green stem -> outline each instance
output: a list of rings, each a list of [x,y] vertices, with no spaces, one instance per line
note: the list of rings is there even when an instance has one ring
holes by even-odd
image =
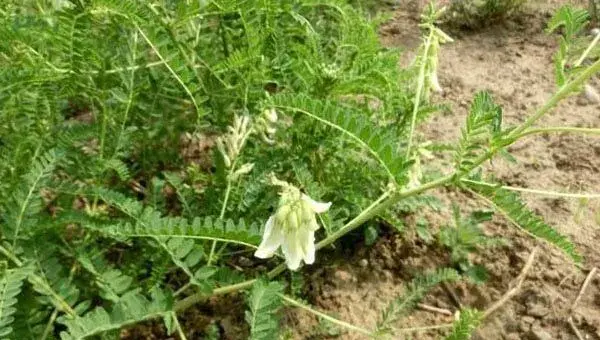
[[[47,339],[53,329],[53,327],[52,327],[58,316],[59,309],[55,308],[50,318],[47,323],[41,338],[41,340],[43,340]],[[77,267],[76,265],[73,265],[70,270],[69,277],[69,283],[71,283],[75,274]]]
[[[176,297],[180,295],[186,290],[190,287],[192,286],[191,282],[188,282],[176,291],[174,292],[173,297]]]
[[[433,37],[433,29],[430,28],[430,33],[426,40],[424,47],[423,53],[421,57],[421,64],[419,69],[419,73],[417,83],[416,93],[414,99],[413,109],[411,119],[411,123],[409,132],[408,143],[406,151],[406,158],[410,158],[411,149],[412,145],[414,132],[416,124],[416,120],[418,111],[419,110],[420,100],[425,81],[425,71],[427,64],[427,58]]]
[[[122,140],[124,134],[125,128],[133,101],[134,86],[135,74],[135,69],[132,69],[130,74],[129,85],[129,91],[127,103],[119,134],[113,155],[113,159],[117,153],[120,149]],[[136,30],[133,40],[133,45],[131,53],[132,55],[132,63],[136,61],[137,55],[138,33]]]
[[[146,35],[144,31],[139,26],[136,22],[132,20],[133,24],[137,30],[159,59],[163,62],[165,66],[176,80],[182,87],[186,93],[190,98],[193,104],[196,111],[198,117],[201,117],[202,113],[198,105],[194,96],[190,90],[187,86],[179,76],[173,69],[162,55],[158,49],[153,43]]]
[[[580,66],[591,51],[598,43],[600,40],[600,31],[599,34],[598,32],[593,40],[581,56],[576,62],[573,66],[575,67],[579,67]]]
[[[235,166],[235,159],[233,164],[231,170],[228,175],[227,184],[224,200],[222,206],[219,217],[221,221],[224,217],[230,194],[231,190],[231,186],[232,182],[230,178],[232,173]],[[211,251],[210,249],[209,257],[207,262],[207,266],[210,266],[212,263],[214,254],[216,247],[217,242],[218,241],[214,240],[211,246]]]
[[[439,329],[450,328],[454,326],[454,324],[450,323],[446,324],[435,325],[427,326],[415,327],[407,328],[395,329],[393,330],[397,333],[420,332]]]
[[[330,322],[356,332],[364,334],[369,336],[374,333],[364,328],[359,327],[338,319],[332,317],[320,311],[316,310],[311,307],[282,294],[278,294],[279,297],[288,303],[294,306],[298,307],[307,311],[317,316]]]
[[[252,279],[243,282],[219,288],[214,289],[211,295],[206,295],[201,293],[197,293],[193,295],[187,297],[177,302],[174,307],[174,311],[179,312],[187,309],[195,304],[205,300],[211,296],[217,296],[226,294],[246,289],[252,286],[258,279]],[[265,275],[270,279],[274,278],[286,270],[286,263],[282,263],[276,267],[269,272]]]
[[[415,188],[395,193],[386,192],[370,207],[366,209],[353,219],[337,231],[321,241],[316,245],[316,249],[320,249],[331,244],[344,235],[358,227],[368,220],[379,214],[389,207],[403,199],[409,197],[416,195],[428,190],[445,185],[453,180],[454,174],[445,176]]]
[[[25,198],[22,202],[16,221],[15,226],[14,236],[12,244],[12,248],[15,248],[23,221],[25,217],[25,213],[27,209],[37,187],[43,176],[43,172],[40,172],[38,176],[34,179],[31,185]],[[39,151],[41,150],[41,145],[36,149],[35,154],[33,159],[37,159]]]
[[[41,340],[46,340],[53,329],[53,327],[52,327],[58,315],[59,310],[56,307],[47,323],[43,333],[41,337]]]
[[[566,193],[551,191],[542,190],[525,188],[508,186],[499,186],[502,189],[512,191],[522,192],[541,195],[551,196],[555,196],[569,198],[579,198],[596,199],[600,198],[600,194],[595,194],[583,193],[579,194],[573,193]],[[465,179],[461,179],[462,182],[491,187],[499,187],[496,184],[484,182]]]
[[[184,333],[182,328],[178,320],[175,312],[171,312],[171,318],[172,318],[177,330],[180,340],[187,340],[187,338]]]
[[[558,132],[558,133],[562,132],[579,133],[584,134],[595,135],[600,136],[600,128],[590,128],[568,127],[547,127],[545,128],[532,128],[528,129],[516,137],[518,139],[529,135],[543,133]]]
[[[0,246],[0,253],[1,253],[9,259],[19,267],[21,267],[23,266],[23,262],[17,258],[14,254],[4,247],[2,246]]]
[[[549,111],[553,108],[563,99],[575,90],[579,86],[600,70],[600,59],[587,68],[572,81],[564,85],[533,115],[531,116],[523,123],[510,133],[507,137],[509,139],[517,137]]]

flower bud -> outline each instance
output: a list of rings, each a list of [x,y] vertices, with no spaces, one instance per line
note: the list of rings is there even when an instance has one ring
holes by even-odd
[[[217,148],[219,152],[223,158],[224,163],[227,168],[231,167],[231,160],[229,156],[225,146],[222,138],[218,138],[216,142],[217,146]]]
[[[222,154],[223,159],[225,167],[228,168],[230,168],[231,167],[232,163],[230,159],[227,155],[228,154]]]
[[[262,140],[266,143],[270,145],[274,145],[276,141],[270,138],[263,132],[261,132],[260,135],[261,140]]]
[[[263,115],[272,123],[276,123],[278,119],[278,116],[276,110],[273,108],[269,109],[267,109],[263,111]]]
[[[243,165],[240,168],[234,172],[231,179],[234,181],[235,181],[241,177],[242,176],[251,172],[254,166],[254,164],[252,163],[247,163]]]
[[[252,170],[254,166],[254,163],[247,163],[243,165],[236,171],[236,174],[240,175],[244,175],[250,173]]]
[[[438,79],[437,73],[434,70],[430,75],[430,83],[432,90],[439,93],[443,92],[443,90],[440,85]]]

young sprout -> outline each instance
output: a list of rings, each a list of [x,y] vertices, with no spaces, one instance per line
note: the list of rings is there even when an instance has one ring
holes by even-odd
[[[287,183],[273,178],[273,184],[281,186],[282,190],[280,196],[279,206],[275,213],[269,217],[266,223],[262,241],[254,255],[259,258],[271,258],[276,250],[281,246],[288,268],[292,270],[297,270],[303,260],[307,265],[315,262],[315,241],[314,232],[320,227],[314,214],[326,212],[330,207],[332,203],[323,203],[315,201],[295,187]]]

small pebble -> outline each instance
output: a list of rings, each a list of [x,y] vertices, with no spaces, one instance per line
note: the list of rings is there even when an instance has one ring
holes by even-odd
[[[393,275],[391,271],[387,270],[383,270],[382,273],[385,278],[390,281],[393,280]]]
[[[540,304],[535,304],[537,305],[534,305],[528,309],[528,314],[535,317],[541,318],[549,314],[550,313],[550,309]]]
[[[369,263],[367,259],[361,259],[359,262],[359,266],[364,268],[368,266]]]
[[[560,275],[558,271],[556,270],[546,270],[543,275],[545,279],[549,280],[550,281],[555,281],[560,280]]]
[[[577,104],[583,106],[590,104],[595,104],[600,103],[600,96],[595,88],[588,84],[586,84],[584,88],[583,95],[584,96],[580,96],[577,100]]]
[[[504,338],[506,340],[521,340],[521,338],[519,334],[517,333],[512,333],[505,335]]]
[[[553,340],[554,338],[550,334],[540,327],[532,327],[532,328],[529,334],[529,338],[533,340]]]
[[[590,102],[595,104],[600,102],[600,96],[595,88],[588,84],[586,84],[585,87],[585,93],[586,97]]]
[[[337,279],[337,284],[354,283],[357,281],[356,277],[352,274],[346,271],[342,270],[337,270],[334,274],[335,279]]]
[[[534,323],[535,319],[533,317],[529,316],[524,316],[520,319],[524,322],[528,324],[530,324]]]

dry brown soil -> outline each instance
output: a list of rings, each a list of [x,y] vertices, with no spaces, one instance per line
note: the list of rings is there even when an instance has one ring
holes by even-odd
[[[511,245],[483,251],[474,258],[474,262],[485,265],[489,269],[490,280],[482,285],[464,283],[449,285],[461,305],[484,310],[500,299],[512,286],[533,249],[539,248],[534,263],[517,294],[486,319],[473,338],[478,339],[578,339],[574,326],[582,339],[600,339],[600,275],[595,275],[575,308],[571,308],[580,291],[584,280],[592,268],[600,266],[600,200],[569,199],[528,194],[523,196],[530,208],[563,233],[571,237],[584,259],[582,268],[578,268],[556,249],[530,237],[499,216],[484,226],[487,234],[507,238]],[[472,97],[478,90],[488,90],[503,108],[506,125],[521,122],[545,101],[556,90],[552,69],[552,56],[557,47],[556,38],[543,32],[547,21],[560,2],[529,3],[527,8],[512,19],[475,31],[448,30],[456,42],[442,46],[440,58],[440,82],[445,92],[435,100],[450,105],[451,110],[433,117],[421,130],[421,139],[451,143],[457,140]],[[416,274],[425,270],[448,265],[448,252],[433,244],[427,244],[415,237],[390,233],[369,248],[359,243],[342,258],[310,273],[307,278],[307,298],[315,306],[345,321],[370,329],[374,327],[384,308],[403,291],[403,285]],[[512,146],[510,150],[519,162],[515,164],[499,160],[486,167],[509,186],[565,192],[600,192],[600,138],[567,134],[532,135]],[[581,95],[568,98],[539,122],[538,126],[600,127],[600,105]],[[405,6],[396,10],[394,19],[382,28],[382,41],[389,46],[398,46],[406,49],[404,59],[410,62],[420,41],[418,27],[418,6]],[[313,316],[301,311],[290,311],[285,320],[295,339],[364,339],[362,335],[329,328]],[[420,310],[396,323],[397,329],[451,323],[454,317],[424,310]],[[439,288],[429,294],[423,303],[455,312],[457,306],[446,289]],[[485,203],[457,191],[439,191],[444,203],[459,202],[462,207],[478,208],[485,207]],[[397,335],[397,339],[439,339],[448,333],[447,329],[422,332],[403,331]],[[435,229],[448,223],[449,211],[425,212],[421,214]]]

